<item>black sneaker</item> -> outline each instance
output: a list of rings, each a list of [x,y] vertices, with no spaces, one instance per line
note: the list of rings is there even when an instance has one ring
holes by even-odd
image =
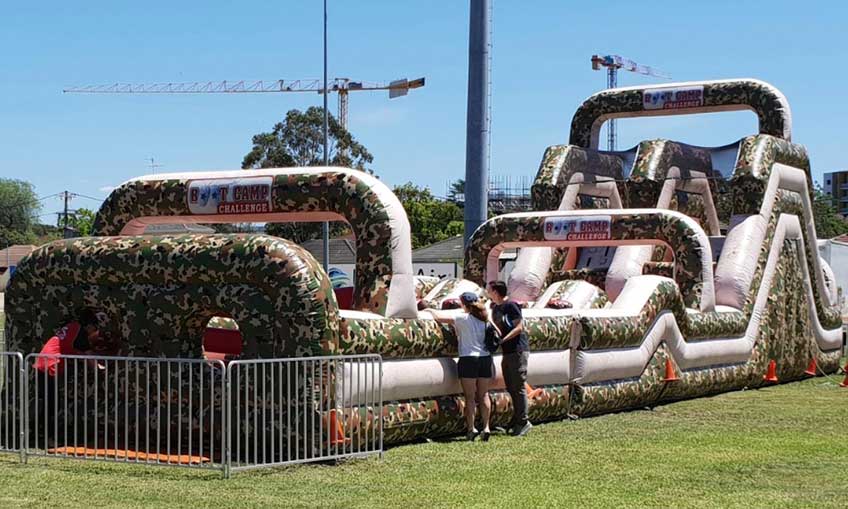
[[[490,432],[488,431],[483,431],[481,435],[481,440],[484,442],[488,442],[490,437]]]
[[[466,440],[469,441],[473,442],[477,437],[479,433],[479,432],[475,430],[476,431],[471,431],[467,432],[466,436]]]
[[[533,426],[528,420],[524,425],[523,427],[514,429],[512,434],[517,437],[521,437],[525,436],[532,428]]]

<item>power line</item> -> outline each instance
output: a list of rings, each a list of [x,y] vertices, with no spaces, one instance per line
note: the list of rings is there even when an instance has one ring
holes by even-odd
[[[71,195],[75,197],[79,197],[95,201],[101,202],[105,201],[105,198],[97,198],[77,193],[71,193]]]

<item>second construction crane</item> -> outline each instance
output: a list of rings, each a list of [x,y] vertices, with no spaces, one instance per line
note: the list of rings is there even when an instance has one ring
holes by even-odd
[[[644,75],[670,79],[669,76],[651,67],[639,64],[629,59],[616,55],[593,55],[591,61],[593,70],[599,70],[605,66],[607,70],[607,88],[617,88],[617,72],[620,69]],[[616,124],[614,119],[608,120],[608,150],[615,151],[617,141]]]
[[[218,81],[139,84],[120,83],[74,87],[62,91],[67,93],[136,94],[184,94],[207,93],[270,93],[303,92],[324,93],[323,81],[317,79],[295,80],[280,80],[228,81]],[[425,77],[412,80],[402,79],[387,83],[356,81],[346,78],[337,78],[327,83],[327,93],[338,93],[338,117],[340,125],[347,130],[349,92],[387,90],[390,99],[406,95],[410,89],[419,88],[425,86]]]

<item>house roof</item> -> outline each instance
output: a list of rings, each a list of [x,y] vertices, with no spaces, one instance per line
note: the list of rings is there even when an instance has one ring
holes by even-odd
[[[412,256],[413,262],[462,262],[464,255],[464,245],[462,235],[457,235],[452,237],[418,249],[413,251]]]
[[[329,240],[329,248],[330,262],[336,264],[356,264],[356,250],[353,240],[345,238],[337,238]],[[301,246],[312,254],[318,262],[323,263],[323,242],[320,238],[303,242]]]
[[[5,268],[11,266],[16,266],[20,261],[22,259],[38,247],[34,245],[15,245],[2,250],[0,250],[0,267]]]

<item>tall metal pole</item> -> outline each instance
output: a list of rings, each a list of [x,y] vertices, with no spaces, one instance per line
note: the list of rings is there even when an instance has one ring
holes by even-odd
[[[611,119],[608,123],[608,151],[615,151],[617,148],[617,142],[616,123],[615,119]],[[608,66],[608,78],[607,89],[617,88],[617,66]]]
[[[490,0],[470,0],[469,49],[466,148],[466,164],[464,218],[464,238],[466,246],[471,235],[487,218],[488,146],[489,127],[488,118],[488,98],[490,15]]]
[[[328,124],[328,99],[327,78],[328,74],[327,69],[327,0],[324,0],[323,46],[324,52],[324,56],[323,79],[324,83],[323,88],[323,115],[323,163],[325,167],[329,165],[329,147]],[[325,221],[323,224],[322,234],[323,240],[323,267],[326,273],[329,271],[329,222]]]

